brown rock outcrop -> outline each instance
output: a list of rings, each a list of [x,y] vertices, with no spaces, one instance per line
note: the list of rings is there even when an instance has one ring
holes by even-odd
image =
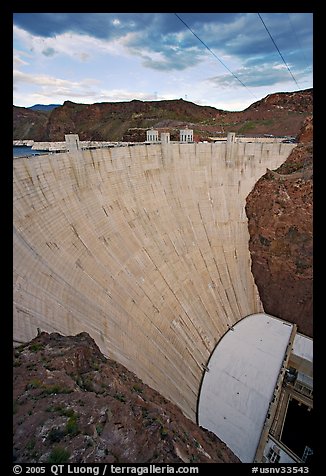
[[[266,175],[261,178],[247,198],[246,211],[248,217],[250,238],[249,244],[252,260],[252,271],[258,288],[265,312],[297,324],[299,331],[309,336],[313,336],[312,305],[313,270],[312,266],[313,240],[312,223],[313,205],[312,120],[311,116],[306,121],[298,136],[301,143],[294,149],[284,164],[276,171],[268,171]]]
[[[298,142],[301,143],[308,143],[313,141],[313,116],[308,116],[305,120],[301,129],[297,137]]]
[[[185,417],[179,409],[145,384],[123,366],[103,356],[93,340],[87,333],[65,337],[57,333],[49,334],[43,332],[29,343],[14,349],[14,461],[20,463],[68,462],[91,463],[207,463],[240,462],[227,446],[212,433],[199,427]]]

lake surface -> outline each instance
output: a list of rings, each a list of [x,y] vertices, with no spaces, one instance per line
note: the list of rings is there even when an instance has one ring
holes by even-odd
[[[13,157],[31,156],[36,155],[45,154],[48,152],[44,151],[36,150],[32,150],[32,148],[28,146],[14,146],[13,149]]]

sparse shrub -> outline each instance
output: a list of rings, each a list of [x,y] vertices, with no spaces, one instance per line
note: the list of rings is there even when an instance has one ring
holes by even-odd
[[[72,408],[58,407],[54,407],[59,409],[57,410],[60,414],[60,415],[68,417],[74,417],[74,415],[77,419],[77,417],[73,409]]]
[[[191,455],[190,460],[191,463],[195,463],[198,462],[198,456],[196,455]]]
[[[96,426],[96,431],[99,436],[100,436],[102,432],[104,427],[102,426],[104,425],[99,424],[97,425]]]
[[[49,433],[47,437],[50,442],[53,443],[61,441],[61,440],[65,435],[65,431],[62,430],[58,428],[52,428]]]
[[[139,393],[142,393],[143,392],[143,388],[140,385],[136,384],[134,386],[133,384],[132,391]]]
[[[123,394],[119,393],[116,393],[114,397],[116,399],[124,403],[126,402],[126,398]]]
[[[181,436],[182,441],[187,442],[189,441],[189,433],[185,431],[183,432],[183,436]]]
[[[67,423],[66,424],[65,429],[66,433],[71,435],[72,436],[76,436],[79,432],[78,424],[77,419],[77,415],[75,414],[69,418]]]
[[[78,386],[84,390],[91,392],[93,392],[94,391],[92,379],[88,376],[82,377],[84,376],[80,376],[77,380],[76,382]]]
[[[294,225],[292,225],[288,230],[286,235],[286,239],[287,238],[292,241],[297,241],[300,234],[296,226]]]
[[[18,346],[15,350],[15,352],[18,352],[18,354],[23,351],[26,346],[26,344],[22,344]]]
[[[44,349],[44,344],[38,343],[34,343],[29,346],[29,350],[32,352],[37,352]]]
[[[92,369],[97,370],[99,370],[100,364],[98,362],[94,361],[91,363],[91,365]]]
[[[153,421],[153,420],[154,419],[150,418],[147,417],[144,421],[143,423],[145,427],[148,427],[152,425]]]
[[[57,405],[55,406],[50,406],[46,408],[46,412],[57,412],[62,416],[70,417],[74,415],[75,413],[73,409],[71,408],[67,408],[62,405]]]
[[[70,452],[64,448],[58,446],[52,450],[50,454],[47,462],[49,463],[56,464],[62,464],[67,462],[70,456]]]
[[[36,364],[35,363],[31,363],[27,365],[26,368],[28,370],[34,370],[36,368]]]
[[[304,272],[304,270],[310,267],[310,264],[299,258],[298,258],[295,263],[296,265],[296,272],[300,274]]]
[[[44,386],[43,391],[43,393],[48,395],[53,394],[67,394],[72,392],[73,390],[66,387],[64,387],[58,384],[56,384],[52,385]]]
[[[271,240],[267,238],[262,235],[259,234],[259,238],[260,242],[263,246],[269,246],[271,242]]]
[[[160,431],[161,437],[164,438],[168,435],[168,429],[164,427],[162,427]]]
[[[34,379],[30,381],[26,386],[26,390],[40,388],[42,386],[42,382],[38,379]]]

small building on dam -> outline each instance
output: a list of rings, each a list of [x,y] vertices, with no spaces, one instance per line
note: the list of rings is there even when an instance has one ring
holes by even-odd
[[[314,449],[309,436],[312,413],[312,340],[296,332],[295,325],[265,314],[251,270],[248,224],[245,209],[246,198],[259,178],[269,169],[276,169],[285,161],[296,144],[276,142],[238,142],[231,133],[227,140],[216,143],[193,143],[190,130],[183,130],[180,142],[171,142],[168,135],[160,142],[154,130],[147,137],[150,142],[121,147],[81,148],[77,135],[67,136],[65,150],[59,153],[17,158],[13,162],[13,334],[15,344],[35,338],[38,329],[69,335],[88,332],[106,356],[119,362],[180,408],[187,417],[217,434],[243,462],[308,462]],[[298,424],[306,428],[298,439],[291,430]]]

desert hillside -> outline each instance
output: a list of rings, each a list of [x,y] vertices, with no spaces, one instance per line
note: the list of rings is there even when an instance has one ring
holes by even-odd
[[[245,135],[259,134],[288,135],[294,136],[298,134],[303,122],[308,115],[312,114],[313,89],[289,93],[283,92],[269,95],[240,112],[230,112],[207,106],[200,106],[191,102],[182,100],[148,101],[113,102],[90,104],[79,104],[67,101],[61,106],[49,111],[40,111],[13,106],[13,139],[32,139],[36,141],[64,141],[64,135],[70,133],[78,133],[81,140],[144,141],[146,137],[146,130],[152,127],[161,131],[170,132],[172,141],[179,138],[179,129],[187,126],[194,130],[194,141],[205,140],[211,137],[231,131]]]
[[[62,463],[66,462],[85,463],[234,463],[240,462],[227,446],[212,433],[199,427],[184,416],[178,408],[144,383],[126,368],[114,361],[106,359],[90,336],[86,333],[65,337],[56,333],[49,334],[44,332],[30,342],[14,349],[14,443],[14,460],[18,463]]]

